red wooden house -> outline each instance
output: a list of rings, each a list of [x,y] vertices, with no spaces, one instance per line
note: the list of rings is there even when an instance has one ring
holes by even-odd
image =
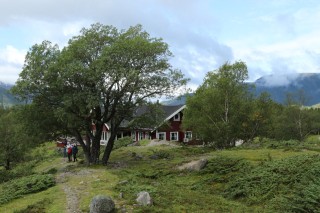
[[[186,106],[187,105],[178,105],[176,106],[163,106],[163,109],[165,113],[165,120],[156,128],[151,131],[151,138],[154,139],[164,140],[168,141],[189,142],[192,138],[192,131],[188,130],[183,130],[182,126],[183,116],[183,111]]]
[[[189,144],[195,144],[196,140],[193,139],[192,130],[186,130],[182,128],[183,116],[183,111],[187,105],[168,106],[162,105],[162,108],[164,112],[165,118],[157,127],[141,128],[130,128],[123,124],[121,128],[117,135],[117,138],[120,138],[128,136],[132,138],[133,142],[137,142],[144,139],[158,139],[159,141],[164,140],[168,141],[183,142]],[[105,124],[101,140],[101,145],[106,145],[110,135],[109,125]],[[94,126],[93,129],[94,132]]]

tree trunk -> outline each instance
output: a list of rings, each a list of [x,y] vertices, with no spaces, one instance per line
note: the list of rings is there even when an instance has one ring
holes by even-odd
[[[103,127],[104,124],[103,123],[99,124],[98,123],[94,126],[96,126],[96,130],[95,134],[93,138],[91,150],[91,162],[95,164],[97,164],[99,163],[100,153],[100,143]]]
[[[75,136],[77,140],[80,144],[83,150],[86,160],[86,161],[89,165],[91,162],[91,155],[90,148],[91,144],[90,146],[91,141],[90,140],[90,136],[86,135],[86,142],[85,144],[79,132],[76,131],[75,134]]]
[[[111,152],[113,148],[114,143],[116,136],[117,135],[115,131],[113,132],[112,132],[107,144],[107,146],[106,146],[102,160],[103,165],[107,165],[109,159],[111,154]]]
[[[6,170],[10,170],[10,160],[8,159],[6,159],[5,168]]]

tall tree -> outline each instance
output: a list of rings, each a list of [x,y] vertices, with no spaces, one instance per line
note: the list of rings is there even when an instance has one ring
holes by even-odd
[[[308,100],[303,90],[299,90],[299,91],[292,93],[287,94],[286,104],[281,111],[277,117],[276,122],[275,137],[278,139],[296,139],[302,141],[310,134],[319,131],[319,120],[318,116],[319,112],[318,110],[308,109],[310,108],[304,106]]]
[[[244,62],[238,61],[233,64],[227,63],[221,66],[218,70],[208,73],[205,78],[204,82],[196,91],[194,96],[188,98],[186,103],[187,105],[184,115],[184,127],[193,129],[201,138],[207,142],[213,142],[216,147],[219,148],[230,147],[235,145],[236,140],[242,139],[243,131],[242,124],[248,120],[247,109],[246,110],[247,103],[250,99],[248,92],[247,85],[243,83],[248,77],[248,73],[247,68]]]
[[[0,109],[0,143],[1,149],[0,156],[0,160],[3,164],[6,170],[12,169],[11,163],[18,162],[23,159],[27,152],[27,150],[32,146],[28,146],[30,143],[30,138],[25,132],[22,124],[17,116],[17,110],[13,108],[9,109]]]
[[[69,40],[68,45],[60,51],[57,45],[53,45],[47,41],[33,46],[27,54],[23,70],[13,91],[22,97],[30,97],[37,106],[52,110],[55,118],[63,124],[63,128],[76,137],[83,149],[89,163],[96,163],[100,156],[100,141],[104,123],[110,123],[111,134],[102,159],[105,164],[107,163],[120,125],[124,120],[130,120],[136,107],[155,97],[171,93],[186,82],[181,72],[172,68],[168,61],[172,55],[167,44],[158,38],[153,38],[138,25],[125,30],[118,30],[113,27],[100,24],[93,24],[90,28],[81,30],[81,34]],[[92,122],[96,126],[95,136],[91,131]],[[87,141],[82,140],[85,133]]]

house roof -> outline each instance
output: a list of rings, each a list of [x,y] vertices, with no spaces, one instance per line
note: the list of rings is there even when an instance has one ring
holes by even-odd
[[[165,113],[165,121],[169,120],[170,119],[179,112],[183,110],[186,106],[187,105],[178,105],[176,106],[163,106],[163,109]]]
[[[163,105],[162,106],[165,113],[165,118],[163,122],[151,131],[153,132],[160,127],[164,123],[169,120],[179,112],[183,110],[186,106],[186,105],[167,106]]]
[[[173,106],[165,105],[161,105],[161,107],[164,112],[164,119],[159,126],[154,129],[154,128],[153,127],[149,127],[149,129],[153,129],[155,130],[157,128],[167,121],[169,120],[179,112],[183,110],[186,106],[187,105],[177,105]],[[137,116],[137,117],[142,115],[148,111],[148,107],[147,105],[143,105],[138,107],[135,112],[135,116]],[[120,127],[125,128],[129,126],[130,121],[126,120],[125,120],[121,123]],[[111,124],[106,124],[106,127],[109,128],[109,125]]]

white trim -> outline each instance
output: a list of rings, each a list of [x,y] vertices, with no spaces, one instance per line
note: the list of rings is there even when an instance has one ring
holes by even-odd
[[[136,141],[136,131],[131,131],[131,137],[133,141]]]
[[[188,138],[189,140],[192,139],[192,135],[192,131],[185,131],[184,134],[184,138]],[[191,137],[186,137],[188,132],[190,132],[190,135]]]
[[[180,121],[181,119],[180,120],[181,115],[180,117],[180,112],[179,112],[173,116],[173,121]],[[177,115],[177,119],[176,117]]]
[[[139,131],[138,134],[138,139],[139,141],[144,139],[144,136],[142,131]]]
[[[156,138],[160,140],[159,135],[162,134],[164,135],[164,138],[162,139],[161,140],[166,140],[166,132],[157,132],[156,134]]]
[[[104,124],[109,132],[110,129],[109,126],[105,123]]]
[[[185,108],[186,108],[186,105],[181,106],[180,108],[170,115],[165,119],[164,120],[161,124],[155,127],[151,132],[153,132],[163,124],[167,121],[171,119],[173,116],[181,111]]]
[[[168,121],[170,119],[185,108],[186,108],[186,105],[184,105],[181,107],[173,113],[166,118],[165,121]]]
[[[179,141],[179,132],[177,131],[173,132],[170,132],[170,141]],[[171,134],[176,134],[176,139],[174,140],[172,139]]]

